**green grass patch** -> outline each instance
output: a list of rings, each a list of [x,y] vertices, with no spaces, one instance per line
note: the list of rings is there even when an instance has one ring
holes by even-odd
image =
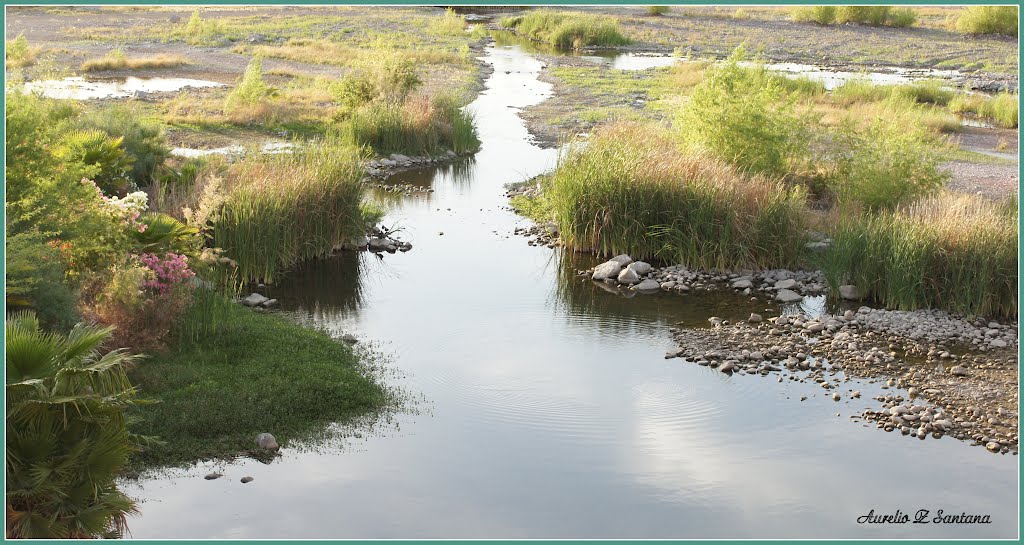
[[[1004,128],[1017,128],[1019,113],[1019,95],[1003,92],[991,97],[979,94],[968,95],[964,94],[958,95],[949,101],[949,110],[955,113],[972,115],[987,119]]]
[[[260,314],[233,304],[216,333],[206,335],[193,342],[183,342],[172,351],[143,360],[131,373],[131,379],[145,397],[159,401],[133,410],[138,420],[131,428],[134,433],[157,436],[165,443],[148,447],[132,460],[136,469],[182,465],[205,459],[227,459],[256,450],[255,437],[264,431],[274,434],[280,444],[318,437],[328,425],[378,411],[389,402],[384,389],[365,374],[352,350],[323,332],[302,327],[276,315]]]
[[[594,133],[585,146],[573,146],[561,157],[555,171],[542,182],[543,190],[538,203],[517,203],[521,208],[548,216],[535,219],[557,221],[563,241],[572,247],[605,255],[627,253],[637,258],[657,258],[708,268],[771,267],[794,265],[800,257],[804,208],[804,195],[768,178],[744,175],[722,162],[705,154],[679,151],[669,131],[651,126],[626,123],[603,127]]]
[[[831,285],[854,284],[865,295],[891,308],[909,310],[923,308],[940,308],[963,313],[1017,318],[1018,279],[1017,258],[1018,243],[1016,203],[993,203],[977,196],[945,194],[890,212],[849,216],[838,223],[832,234],[833,245],[822,257],[822,267]]]
[[[571,12],[565,12],[546,9],[532,10],[520,18],[507,18],[502,20],[502,24],[522,34],[558,47],[576,49],[589,46],[615,46],[627,44],[631,41],[622,34],[617,19],[610,16]]]

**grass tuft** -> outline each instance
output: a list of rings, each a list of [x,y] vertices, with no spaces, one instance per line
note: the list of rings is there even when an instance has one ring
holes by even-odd
[[[987,34],[996,34],[1012,36],[1018,36],[1018,6],[966,6],[956,21],[956,28],[959,32],[976,35]]]
[[[558,47],[577,49],[589,46],[612,46],[625,45],[631,42],[620,31],[617,19],[611,16],[557,11],[548,9],[533,10],[521,17],[502,20],[502,24],[514,28],[519,33]]]
[[[172,68],[190,64],[182,55],[159,54],[154,56],[132,58],[126,56],[123,50],[119,48],[113,50],[104,57],[85,61],[81,66],[82,71],[87,72],[128,69],[130,70],[145,69]]]

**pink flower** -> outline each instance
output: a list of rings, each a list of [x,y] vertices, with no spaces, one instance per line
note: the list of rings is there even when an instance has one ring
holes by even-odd
[[[149,253],[144,254],[139,258],[145,266],[154,272],[154,279],[144,282],[144,287],[153,289],[160,294],[165,294],[196,275],[189,267],[186,256],[169,252],[162,257]]]

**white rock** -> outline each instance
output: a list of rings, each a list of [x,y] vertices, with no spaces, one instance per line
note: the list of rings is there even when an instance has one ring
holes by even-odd
[[[614,261],[620,264],[620,266],[624,267],[628,265],[633,262],[633,259],[629,256],[625,254],[621,254],[610,259],[610,261]]]
[[[242,304],[248,306],[253,307],[262,305],[268,301],[268,298],[260,294],[257,293],[253,293],[240,300]]]
[[[636,261],[629,264],[628,268],[632,269],[638,276],[643,276],[651,272],[653,268],[650,264],[642,261]]]
[[[752,287],[752,282],[747,279],[741,279],[733,282],[731,286],[735,289],[744,289]]]
[[[802,300],[803,296],[793,291],[786,289],[781,289],[776,295],[775,299],[780,302],[787,303],[797,302]]]
[[[639,275],[631,268],[627,267],[627,268],[621,270],[617,277],[617,279],[620,283],[630,285],[638,283],[640,280]]]
[[[784,280],[779,280],[773,285],[778,289],[789,289],[794,287],[797,285],[797,281],[792,279],[782,279]]]
[[[617,277],[621,270],[623,265],[617,261],[613,259],[595,267],[592,276],[592,280],[604,280],[608,278],[612,278]]]

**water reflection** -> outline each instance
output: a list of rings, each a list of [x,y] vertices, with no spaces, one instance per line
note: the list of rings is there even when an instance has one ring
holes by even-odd
[[[82,77],[70,77],[60,80],[47,80],[31,81],[24,84],[23,93],[40,93],[48,98],[84,100],[108,98],[125,98],[139,96],[144,93],[159,92],[173,92],[189,88],[224,87],[221,83],[210,81],[185,78],[154,77],[150,78],[129,77],[122,80],[88,80]]]

